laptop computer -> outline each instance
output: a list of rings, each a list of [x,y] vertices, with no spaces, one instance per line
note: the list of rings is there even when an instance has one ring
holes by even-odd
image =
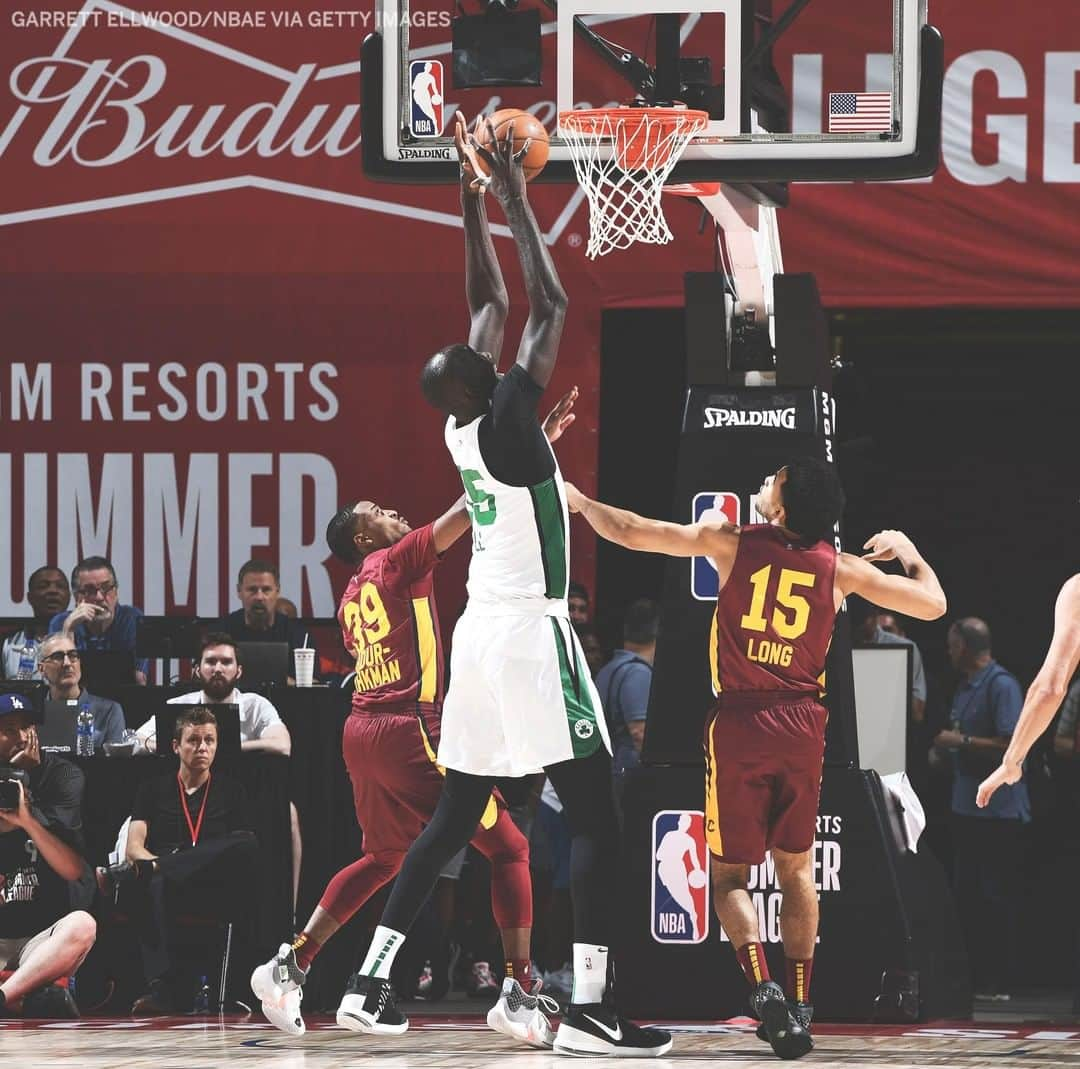
[[[82,686],[91,694],[120,700],[125,688],[135,685],[135,657],[130,651],[105,650],[81,650]]]
[[[243,667],[242,688],[249,690],[265,684],[285,684],[290,673],[290,654],[288,642],[243,642],[237,643],[238,658]]]
[[[210,706],[217,721],[218,744],[214,764],[233,764],[239,757],[241,750],[240,717],[239,705],[232,703],[223,703]],[[191,706],[178,703],[170,705],[159,705],[154,713],[157,750],[159,756],[173,756],[172,746],[177,718]]]
[[[187,617],[143,616],[136,620],[136,652],[139,657],[175,659],[198,659],[203,628],[195,618]]]
[[[38,729],[39,742],[42,748],[49,750],[56,750],[74,753],[76,748],[77,721],[79,710],[79,703],[77,699],[65,699],[57,700],[47,699],[44,703],[44,717]]]

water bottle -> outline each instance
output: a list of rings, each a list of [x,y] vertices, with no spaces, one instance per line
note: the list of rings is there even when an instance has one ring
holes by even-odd
[[[208,1014],[210,1006],[209,999],[210,995],[207,976],[200,976],[192,1011],[196,1014]]]
[[[81,757],[90,757],[94,755],[94,718],[89,706],[84,704],[80,708],[77,719],[76,744],[76,756]]]

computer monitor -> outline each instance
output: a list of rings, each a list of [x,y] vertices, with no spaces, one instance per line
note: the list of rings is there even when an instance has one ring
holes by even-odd
[[[79,711],[78,699],[65,699],[57,700],[47,699],[44,703],[43,718],[38,730],[39,743],[42,748],[48,750],[56,750],[74,753],[76,749],[77,722]]]
[[[209,705],[217,721],[218,746],[214,765],[232,763],[238,758],[241,750],[240,717],[239,705],[231,703]],[[157,751],[158,756],[171,756],[177,718],[187,709],[193,708],[190,704],[176,703],[159,706],[154,714]]]
[[[190,617],[143,616],[136,620],[136,653],[140,658],[194,659],[199,656],[203,629],[197,619]]]
[[[285,684],[289,675],[289,644],[285,642],[239,642],[237,648],[240,662],[243,667],[242,685],[244,689],[253,689],[257,686],[265,684]]]

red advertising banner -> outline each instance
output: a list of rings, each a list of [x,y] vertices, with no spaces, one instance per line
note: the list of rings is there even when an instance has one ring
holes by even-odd
[[[177,608],[210,616],[231,606],[237,564],[262,552],[281,560],[283,589],[307,613],[328,614],[343,577],[322,546],[323,525],[341,501],[369,496],[422,523],[459,493],[436,415],[421,401],[416,376],[425,357],[467,331],[457,193],[454,189],[375,185],[364,180],[359,161],[359,45],[372,20],[371,9],[333,10],[310,5],[89,0],[82,5],[23,0],[0,15],[0,525],[0,615],[20,613],[27,572],[48,560],[67,568],[81,555],[105,551],[116,560],[124,599],[155,613]],[[943,166],[932,180],[912,184],[797,187],[780,221],[786,268],[816,272],[826,302],[834,306],[929,304],[1072,306],[1080,289],[1078,44],[1061,36],[1074,22],[1070,0],[1040,5],[1039,16],[1003,0],[931,4],[947,48]],[[594,485],[601,310],[605,307],[681,303],[683,272],[711,268],[714,250],[695,203],[676,200],[667,208],[677,241],[586,262],[584,204],[575,188],[535,187],[531,198],[572,301],[559,366],[548,400],[575,383],[582,388],[578,422],[558,449],[569,478]],[[514,305],[508,352],[524,320],[524,300],[513,245],[500,227],[496,239]],[[594,546],[578,537],[572,574],[591,577]],[[823,50],[857,47],[840,26]],[[448,567],[459,578],[464,551]]]

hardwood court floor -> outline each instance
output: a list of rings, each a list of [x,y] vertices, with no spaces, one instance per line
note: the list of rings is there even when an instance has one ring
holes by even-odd
[[[106,1019],[48,1023],[0,1022],[0,1055],[20,1069],[78,1068],[83,1069],[214,1069],[226,1065],[271,1069],[342,1069],[353,1066],[378,1069],[567,1069],[573,1062],[546,1052],[519,1047],[485,1028],[479,1018],[413,1018],[410,1030],[403,1037],[369,1037],[341,1030],[328,1018],[311,1018],[305,1037],[286,1037],[256,1016],[248,1020],[172,1018],[153,1021]],[[815,1031],[816,1049],[803,1063],[810,1069],[851,1069],[862,1066],[895,1069],[1042,1069],[1080,1067],[1080,1032],[1052,1026],[974,1027],[962,1023],[912,1027],[823,1025]],[[672,1026],[676,1041],[668,1056],[647,1063],[659,1069],[718,1069],[724,1065],[748,1069],[775,1069],[780,1064],[754,1036],[748,1020],[712,1024],[698,1022]]]

